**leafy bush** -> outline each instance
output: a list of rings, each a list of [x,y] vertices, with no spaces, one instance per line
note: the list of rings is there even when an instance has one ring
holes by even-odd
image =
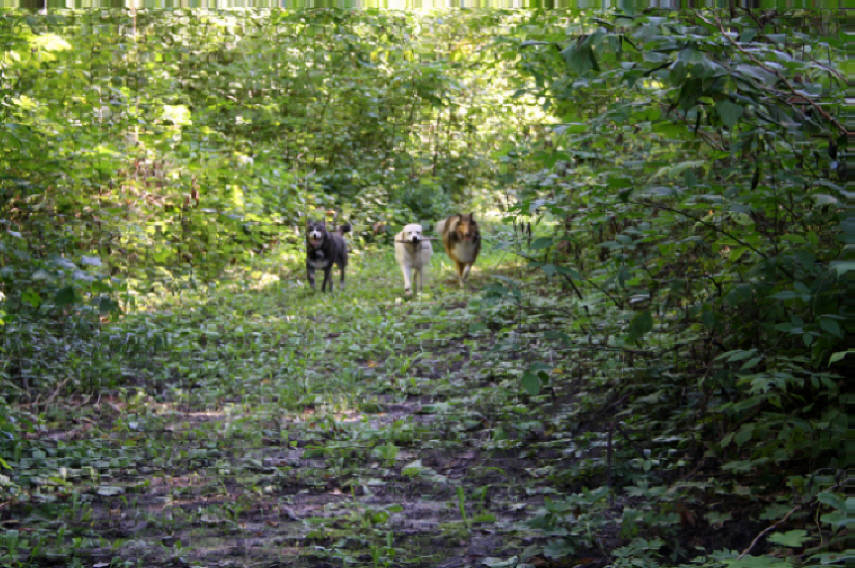
[[[841,473],[845,422],[841,368],[848,316],[844,303],[844,201],[846,134],[841,122],[843,79],[835,67],[841,54],[838,23],[826,17],[744,16],[725,20],[712,13],[680,16],[632,15],[570,21],[555,17],[555,27],[523,28],[501,41],[532,81],[519,90],[537,95],[557,121],[542,143],[517,147],[543,166],[517,175],[521,190],[508,219],[519,225],[531,216],[552,222],[553,232],[531,242],[523,254],[535,265],[585,297],[571,329],[585,329],[590,342],[594,322],[603,330],[604,344],[626,351],[635,379],[612,384],[631,398],[618,416],[630,431],[646,432],[646,440],[671,439],[673,453],[659,454],[660,478],[675,481],[680,456],[704,457],[703,471],[719,475],[717,485],[751,475],[753,490],[774,495],[787,482],[794,488],[797,503],[810,503],[816,494],[809,481],[828,472]],[[730,505],[749,508],[749,519],[760,515],[755,504]],[[630,467],[624,470],[624,484],[639,474]],[[817,23],[824,33],[813,37],[805,31]],[[819,485],[827,491],[839,482],[829,479]],[[818,536],[826,530],[799,524]],[[650,440],[645,451],[660,452]]]

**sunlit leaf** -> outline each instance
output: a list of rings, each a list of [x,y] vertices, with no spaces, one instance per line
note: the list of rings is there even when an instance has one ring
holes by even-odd
[[[842,360],[849,355],[855,352],[855,350],[849,350],[845,351],[840,351],[832,353],[829,358],[829,365],[837,362]]]
[[[72,45],[59,35],[51,33],[46,33],[44,34],[36,35],[29,37],[29,42],[33,49],[41,49],[47,51],[68,51],[72,49]]]

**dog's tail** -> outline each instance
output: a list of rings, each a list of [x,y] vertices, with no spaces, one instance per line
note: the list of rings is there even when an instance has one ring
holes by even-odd
[[[350,232],[352,228],[350,224],[348,223],[344,223],[344,224],[338,227],[338,232],[342,234]]]
[[[448,219],[443,219],[439,221],[438,221],[435,226],[435,232],[441,235],[445,231],[445,227],[447,223]]]

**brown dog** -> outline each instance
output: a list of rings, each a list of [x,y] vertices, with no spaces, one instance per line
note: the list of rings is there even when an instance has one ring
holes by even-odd
[[[438,222],[436,226],[436,232],[440,234],[446,253],[456,265],[459,283],[462,288],[466,280],[480,250],[481,244],[481,238],[477,224],[472,213],[464,215],[456,214]]]

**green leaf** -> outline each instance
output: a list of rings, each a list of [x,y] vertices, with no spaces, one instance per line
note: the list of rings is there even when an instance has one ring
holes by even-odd
[[[549,248],[553,245],[553,238],[549,237],[539,237],[533,241],[530,246],[531,249],[537,250]]]
[[[849,349],[845,351],[835,351],[828,359],[828,364],[831,365],[840,361],[845,357],[851,353],[855,353],[855,349]]]
[[[792,564],[789,560],[776,558],[767,556],[747,556],[740,558],[728,560],[724,563],[727,568],[792,568]]]
[[[758,363],[764,359],[764,356],[760,355],[752,358],[744,363],[740,368],[740,370],[748,370],[752,368],[758,364]]]
[[[34,308],[38,308],[42,301],[40,295],[34,290],[30,286],[21,294],[21,300],[29,305]]]
[[[521,380],[521,384],[523,388],[529,395],[534,396],[540,393],[541,385],[541,380],[537,373],[528,370],[523,373]]]
[[[819,322],[819,327],[823,330],[838,338],[843,338],[843,333],[841,328],[839,324],[835,319],[827,318],[821,318]]]
[[[735,362],[746,360],[756,355],[757,351],[756,349],[745,350],[737,349],[722,353],[716,357],[716,360]]]
[[[645,310],[635,315],[631,321],[629,327],[629,337],[630,341],[637,342],[645,334],[653,329],[653,319],[649,310]]]
[[[572,44],[562,51],[567,66],[576,74],[581,75],[597,67],[596,59],[592,49],[589,45],[579,44]]]
[[[838,510],[844,510],[846,506],[845,498],[841,495],[828,492],[822,492],[817,495],[817,501],[823,504]]]
[[[566,133],[571,134],[577,134],[585,132],[590,128],[590,125],[586,123],[563,123],[565,124],[560,124],[553,127],[553,131],[557,134],[562,134]]]
[[[553,264],[545,264],[541,266],[541,270],[550,278],[554,276],[556,274],[557,270],[556,266]]]
[[[778,292],[770,296],[771,298],[779,300],[788,300],[795,299],[801,296],[795,292],[791,290],[786,290],[784,291]]]
[[[741,429],[736,433],[734,437],[734,441],[736,442],[737,446],[741,446],[752,438],[754,428],[754,424],[750,423],[749,424],[743,425]]]
[[[715,312],[712,307],[708,304],[704,304],[702,309],[701,316],[701,320],[704,326],[710,329],[714,328],[717,320]]]
[[[729,128],[735,125],[743,114],[743,107],[727,100],[722,100],[715,104],[716,111],[725,126],[729,127]]]
[[[556,539],[549,542],[543,549],[545,555],[549,558],[557,559],[567,557],[575,552],[575,548],[570,540],[571,539]]]
[[[581,274],[575,269],[568,266],[558,265],[556,268],[558,273],[566,275],[574,279],[581,280],[582,278]]]
[[[773,532],[768,538],[769,541],[776,544],[793,548],[800,548],[810,538],[806,530],[802,529],[797,529],[784,532]]]
[[[489,568],[513,568],[519,566],[519,558],[515,556],[509,558],[489,557],[483,558],[480,562]]]
[[[103,315],[106,314],[119,312],[119,304],[113,299],[105,295],[103,295],[98,298],[97,302],[99,313]]]
[[[57,306],[62,307],[75,303],[77,299],[77,296],[75,290],[72,286],[67,286],[57,291],[55,298],[55,302]]]
[[[730,511],[717,512],[719,511],[709,511],[703,515],[704,519],[711,525],[716,525],[720,526],[727,522],[732,520],[733,516]]]
[[[406,465],[402,469],[402,474],[408,477],[413,477],[421,473],[424,468],[422,464],[421,460],[415,460]]]
[[[851,516],[844,511],[840,510],[835,510],[821,515],[820,520],[823,523],[830,525],[835,531],[851,525]]]
[[[703,168],[709,164],[702,160],[688,160],[661,167],[652,177],[651,179],[673,177],[681,175],[688,170]]]

